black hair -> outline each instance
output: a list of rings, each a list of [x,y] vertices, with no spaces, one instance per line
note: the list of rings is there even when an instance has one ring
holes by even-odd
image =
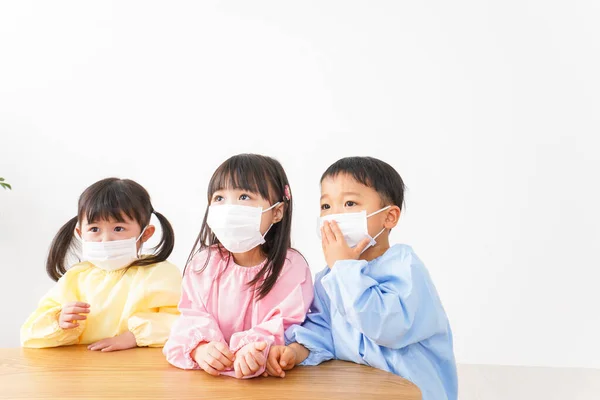
[[[287,252],[291,247],[292,204],[288,178],[280,162],[270,157],[256,154],[239,154],[228,159],[219,166],[212,176],[208,186],[207,196],[208,204],[199,234],[190,253],[186,264],[186,268],[198,252],[207,249],[209,253],[204,266],[200,271],[204,270],[208,264],[211,251],[218,251],[230,261],[232,257],[230,253],[225,250],[207,223],[209,208],[213,194],[217,191],[225,189],[245,190],[258,194],[272,205],[278,202],[283,202],[283,216],[281,220],[273,225],[265,236],[265,243],[261,244],[261,249],[267,258],[265,264],[248,284],[253,285],[263,280],[256,290],[259,299],[267,295],[276,283],[285,263]]]
[[[154,249],[154,253],[150,256],[135,260],[128,266],[146,266],[158,263],[166,260],[172,252],[174,245],[174,231],[167,218],[154,210],[148,192],[137,182],[127,179],[107,178],[90,185],[81,195],[78,202],[78,213],[59,229],[50,247],[46,265],[46,271],[51,278],[56,281],[66,273],[66,266],[67,256],[72,253],[76,244],[73,239],[75,229],[85,216],[89,224],[95,221],[113,219],[119,222],[124,222],[123,214],[138,223],[142,229],[150,223],[151,213],[155,214],[161,225],[162,235],[160,242]]]
[[[387,163],[378,159],[371,157],[360,157],[356,156],[343,158],[332,164],[323,174],[320,181],[322,183],[325,178],[330,177],[334,178],[340,174],[347,174],[360,183],[375,190],[381,198],[382,202],[382,206],[395,205],[402,209],[404,202],[404,197],[405,185],[399,173],[391,166]]]

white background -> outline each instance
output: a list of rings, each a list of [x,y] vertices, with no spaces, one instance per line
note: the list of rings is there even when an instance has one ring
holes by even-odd
[[[76,213],[76,201],[85,186],[111,175],[135,179],[151,192],[155,208],[172,220],[178,239],[171,260],[181,268],[200,228],[209,176],[227,157],[244,151],[276,156],[287,170],[294,195],[294,245],[306,255],[315,273],[324,266],[315,230],[321,172],[339,157],[370,154],[394,165],[408,185],[406,213],[392,240],[411,244],[431,271],[454,329],[457,361],[465,363],[600,367],[600,289],[600,193],[598,176],[600,169],[600,3],[596,1],[515,0],[490,2],[460,0],[423,2],[369,1],[231,1],[227,3],[146,1],[84,2],[9,1],[0,3],[0,173],[15,189],[0,192],[0,347],[18,346],[19,327],[51,284],[43,268],[49,243],[59,227]]]

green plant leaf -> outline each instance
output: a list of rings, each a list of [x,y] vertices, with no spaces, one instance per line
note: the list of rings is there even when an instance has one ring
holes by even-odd
[[[6,183],[1,183],[0,181],[0,186],[1,186],[5,189],[7,189],[12,190],[12,189],[11,185]]]

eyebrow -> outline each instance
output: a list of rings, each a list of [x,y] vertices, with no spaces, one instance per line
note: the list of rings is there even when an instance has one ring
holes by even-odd
[[[345,196],[351,195],[352,196],[362,197],[362,195],[360,193],[356,192],[342,192],[342,195]],[[323,200],[324,197],[328,196],[327,194],[323,194],[320,198],[320,200]]]
[[[249,189],[236,188],[238,189],[232,188],[223,188],[221,189],[216,190],[213,192],[213,196],[216,194],[228,191],[230,192],[245,193],[257,194],[260,195],[260,193]]]
[[[86,225],[97,225],[101,223],[103,221],[105,221],[111,224],[118,225],[129,225],[134,224],[137,222],[133,220],[131,221],[125,221],[125,220],[120,222],[118,221],[110,221],[99,219],[97,220],[91,221],[87,221]]]

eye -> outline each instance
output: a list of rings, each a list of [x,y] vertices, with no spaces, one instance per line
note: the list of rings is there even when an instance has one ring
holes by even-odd
[[[356,203],[352,201],[347,201],[345,204],[346,207],[352,207],[356,205]]]
[[[219,195],[215,195],[217,196],[214,196],[212,201],[215,202],[219,202],[224,200],[223,196]]]
[[[91,227],[90,229],[89,227],[89,232],[91,232],[95,233],[99,232],[99,228],[97,227]]]
[[[241,196],[240,194],[239,200],[250,200],[250,196],[246,194],[242,194]]]
[[[118,226],[114,228],[114,231],[117,232],[122,232],[126,229],[124,227]]]
[[[328,204],[322,204],[321,206],[321,210],[326,210],[330,209],[330,205]]]

